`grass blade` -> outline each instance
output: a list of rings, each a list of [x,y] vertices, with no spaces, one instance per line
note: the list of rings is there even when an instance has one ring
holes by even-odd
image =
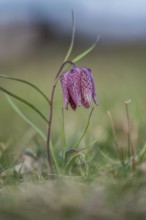
[[[138,156],[139,160],[141,161],[143,157],[146,152],[146,143],[145,143]]]
[[[81,149],[78,150],[78,152],[82,152],[82,151],[90,149],[92,147],[93,147],[94,144],[98,142],[98,138],[92,142],[85,147]]]
[[[113,135],[116,148],[116,151],[118,156],[120,160],[122,165],[124,165],[125,164],[124,159],[124,149],[120,148],[118,140],[116,133],[116,131],[113,120],[112,116],[110,112],[111,111],[107,111],[107,112],[111,125]]]
[[[55,158],[54,147],[52,141],[50,141],[50,148],[51,154],[54,164],[57,174],[58,175],[60,175],[60,171],[58,163],[56,157]]]
[[[80,60],[88,54],[95,48],[98,41],[99,41],[100,37],[98,36],[94,44],[86,50],[74,58],[72,61],[74,63]],[[57,84],[58,81],[61,75],[70,65],[71,64],[69,64],[65,66],[60,73],[55,82]],[[69,51],[71,51],[66,54],[69,54],[69,56],[72,51],[73,46],[74,42],[74,40],[71,40],[71,44],[69,48]]]
[[[98,41],[99,41],[100,37],[98,36],[94,44],[87,49],[83,52],[75,57],[72,61],[73,63],[74,61],[74,63],[79,61],[80,60],[88,54],[95,48]]]
[[[70,158],[67,162],[65,166],[67,169],[68,167],[73,160],[80,155],[82,155],[82,153],[78,152],[76,153],[71,157]]]
[[[108,116],[111,124],[112,131],[115,143],[117,153],[120,157],[120,149],[117,136],[116,133],[116,132],[113,120],[112,116],[110,112],[111,111],[107,111]]]
[[[24,115],[18,107],[13,101],[9,95],[5,95],[6,97],[6,98],[11,106],[23,120],[29,124],[42,138],[45,142],[46,141],[46,137],[42,130],[36,126],[33,122]],[[52,157],[53,159],[54,164],[56,171],[59,176],[60,173],[59,166],[56,159],[54,152],[53,148],[54,149],[52,142],[51,143],[51,149],[50,147]]]
[[[43,90],[40,90],[37,86],[33,84],[28,81],[21,79],[13,77],[8,76],[3,74],[0,74],[0,77],[3,78],[12,80],[21,82],[22,83],[29,85],[31,87],[41,94],[48,103],[50,104],[50,100],[48,98],[42,91]]]
[[[64,62],[67,61],[72,51],[74,45],[75,31],[75,20],[74,13],[72,10],[72,33],[71,42],[69,48],[65,57]]]
[[[78,141],[74,144],[73,148],[74,148],[78,147],[86,132],[89,126],[90,121],[94,108],[95,107],[93,107],[89,115],[87,123],[83,132],[79,140],[76,140]]]
[[[26,117],[14,102],[10,96],[6,94],[5,95],[7,100],[11,106],[20,117],[26,122],[40,135],[44,141],[46,141],[46,137],[44,133],[40,130],[41,129],[37,127],[31,120]]]
[[[77,62],[87,55],[88,54],[95,48],[97,43],[100,38],[99,36],[98,36],[94,44],[86,50],[80,54],[75,57],[72,61],[73,63]],[[56,80],[56,85],[61,75],[70,65],[69,63],[68,65],[66,65],[60,73]]]
[[[128,142],[129,146],[128,146],[131,151],[131,156],[135,157],[136,154],[135,151],[134,145],[132,139],[132,130],[130,120],[129,111],[128,106],[131,101],[132,100],[127,100],[129,101],[125,101],[126,116],[127,118],[128,132]]]
[[[0,90],[5,93],[9,95],[22,102],[28,106],[38,114],[44,121],[48,123],[48,121],[46,117],[39,111],[41,110],[39,110],[32,104],[26,100],[14,94],[7,90],[2,87],[0,87]]]
[[[132,162],[132,167],[134,171],[135,168],[137,163],[136,156],[135,148],[133,143],[132,136],[132,131],[130,119],[128,105],[131,101],[132,100],[127,100],[129,101],[125,101],[126,116],[127,118],[128,131],[127,135],[128,133],[128,142],[129,146],[128,146],[130,150],[131,154]]]
[[[107,154],[103,152],[104,151],[100,149],[102,148],[98,147],[98,150],[100,153],[105,159],[113,164],[117,163],[116,162],[110,158]]]

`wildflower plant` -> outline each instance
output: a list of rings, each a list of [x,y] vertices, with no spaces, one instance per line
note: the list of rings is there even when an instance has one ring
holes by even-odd
[[[72,12],[72,36],[70,45],[66,55],[54,78],[50,98],[37,86],[29,81],[1,74],[0,77],[2,78],[19,82],[31,87],[44,98],[43,99],[47,102],[49,109],[49,115],[47,118],[33,103],[6,89],[0,86],[0,90],[6,94],[6,98],[11,106],[24,121],[28,123],[43,140],[45,146],[46,144],[46,157],[48,162],[50,170],[49,174],[57,175],[66,174],[78,174],[83,177],[88,177],[88,179],[96,177],[97,172],[97,162],[96,164],[97,157],[104,166],[99,166],[98,170],[102,169],[106,170],[106,164],[109,166],[108,171],[113,173],[114,177],[119,176],[125,176],[129,174],[131,170],[134,172],[143,160],[146,150],[146,143],[144,145],[139,153],[136,152],[135,145],[132,138],[132,128],[128,108],[129,101],[125,102],[126,111],[127,127],[124,131],[126,135],[127,145],[123,146],[120,142],[116,133],[116,129],[110,111],[107,112],[111,123],[111,129],[113,134],[111,137],[109,130],[106,139],[101,142],[99,138],[90,143],[83,148],[80,148],[80,144],[87,131],[94,108],[91,109],[84,129],[79,138],[69,146],[67,146],[66,141],[64,121],[64,110],[62,107],[62,117],[63,121],[62,130],[62,137],[63,143],[59,151],[54,145],[52,139],[52,125],[54,114],[54,96],[56,87],[58,82],[61,83],[65,109],[71,110],[75,111],[78,107],[90,108],[92,104],[92,99],[97,106],[98,102],[96,95],[96,91],[92,72],[88,67],[82,66],[78,66],[77,62],[87,55],[95,48],[98,38],[94,44],[82,53],[72,59],[70,59],[74,44],[75,30],[75,22],[74,15]],[[14,98],[20,101],[33,110],[44,122],[48,128],[47,135],[29,118],[21,111],[12,98]],[[13,161],[8,168],[2,161],[6,161],[5,147],[0,146],[0,173],[9,168],[13,168],[17,162]],[[89,165],[86,159],[84,151],[89,150],[92,146],[96,146],[88,159]],[[115,145],[114,153],[115,151],[117,153],[116,158],[111,155],[113,152],[109,146]],[[113,136],[114,142],[111,140]],[[92,170],[96,171],[92,173]]]
[[[71,54],[74,45],[75,29],[75,19],[72,11],[72,36],[70,45],[67,53],[64,60],[55,76],[50,97],[49,99],[41,89],[32,83],[28,81],[21,79],[1,74],[0,75],[1,78],[18,81],[18,82],[23,83],[33,88],[37,92],[46,100],[49,105],[49,115],[48,119],[39,109],[30,102],[13,93],[2,87],[0,87],[0,90],[5,93],[8,101],[13,108],[30,126],[34,128],[37,133],[41,136],[46,143],[46,148],[48,161],[50,169],[50,172],[60,174],[60,171],[57,159],[55,153],[53,144],[51,140],[51,131],[53,115],[54,106],[53,105],[55,91],[58,81],[60,80],[62,87],[65,108],[68,109],[69,103],[71,107],[74,111],[77,107],[82,106],[88,109],[92,103],[92,98],[97,106],[98,103],[96,95],[95,86],[91,70],[87,67],[82,67],[76,66],[76,63],[92,51],[95,47],[98,39],[96,41],[93,45],[83,52],[71,60],[69,58]],[[44,121],[47,124],[48,128],[47,136],[43,133],[41,129],[32,122],[19,108],[16,104],[11,97],[12,97],[24,103],[39,115]],[[76,148],[79,145],[87,130],[93,110],[92,108],[84,130],[81,136],[74,145],[75,150],[71,149],[64,149],[63,159],[67,168],[71,163],[78,155],[82,156],[81,152],[77,151]],[[67,158],[70,153],[71,157]],[[66,71],[67,67],[69,69]],[[64,118],[64,111],[63,116]],[[74,154],[71,153],[74,152]]]

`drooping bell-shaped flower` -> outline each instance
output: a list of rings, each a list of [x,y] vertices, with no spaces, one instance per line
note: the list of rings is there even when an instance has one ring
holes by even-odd
[[[73,67],[72,69],[64,73],[61,77],[61,82],[64,99],[65,108],[68,109],[68,104],[70,104],[73,110],[75,110],[77,106],[85,106],[83,107],[88,108],[91,106],[92,102],[92,97],[96,105],[97,103],[98,105],[96,94],[94,82],[91,70],[85,67]]]

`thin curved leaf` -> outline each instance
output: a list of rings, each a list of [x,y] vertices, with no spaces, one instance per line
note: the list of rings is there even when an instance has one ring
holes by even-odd
[[[74,63],[79,61],[80,60],[88,54],[95,48],[98,41],[99,41],[100,37],[98,36],[94,44],[87,49],[83,52],[76,56],[72,61],[73,63],[74,61]]]
[[[13,101],[10,96],[6,94],[6,96],[5,94],[7,100],[11,106],[18,114],[22,119],[26,122],[41,136],[44,141],[46,141],[46,139],[47,139],[45,135],[41,129],[36,126],[31,120],[26,117],[18,107]],[[60,175],[60,171],[59,166],[54,153],[54,149],[53,151],[54,147],[52,142],[51,140],[50,148],[52,157],[54,164],[57,174],[58,175]]]
[[[50,141],[50,148],[51,154],[54,164],[57,174],[58,175],[60,175],[60,171],[57,159],[54,152],[54,147],[52,141]]]
[[[37,86],[33,84],[28,81],[21,79],[13,77],[8,76],[3,74],[0,74],[0,77],[3,78],[12,80],[21,82],[22,83],[26,84],[33,88],[42,95],[49,104],[50,106],[50,101],[46,95],[41,91],[43,90],[40,90]]]
[[[105,159],[113,164],[117,163],[115,162],[117,161],[112,160],[107,154],[103,152],[104,151],[100,149],[102,148],[98,147],[98,150]]]
[[[46,137],[44,133],[39,129],[41,128],[39,128],[29,119],[23,114],[25,113],[22,113],[22,112],[14,102],[10,96],[6,94],[5,95],[8,102],[18,115],[26,122],[41,136],[44,141],[46,141]]]
[[[99,41],[100,37],[98,36],[94,44],[86,50],[77,56],[72,60],[73,63],[77,62],[87,55],[88,54],[95,48],[98,41]],[[57,83],[61,75],[70,65],[69,63],[68,65],[67,65],[64,67],[55,81],[56,86],[57,84]]]
[[[93,107],[89,115],[87,123],[83,132],[80,138],[78,139],[80,140],[77,140],[73,147],[74,148],[78,147],[86,132],[89,126],[90,121],[94,108],[95,107]]]
[[[75,18],[73,10],[72,12],[72,33],[71,42],[69,48],[65,57],[64,62],[67,61],[73,49],[74,44],[75,32]]]
[[[78,150],[78,152],[82,152],[82,151],[90,149],[92,147],[93,147],[94,144],[98,142],[98,138],[92,142],[85,147],[81,149]]]
[[[139,160],[142,160],[143,157],[146,152],[146,142],[143,147],[139,153],[138,156]]]
[[[78,152],[74,154],[67,162],[65,166],[67,168],[71,163],[74,159],[80,155],[82,155],[82,153]]]
[[[48,123],[48,121],[46,117],[39,111],[41,110],[39,110],[32,104],[26,100],[14,94],[7,90],[2,87],[0,87],[0,90],[5,93],[9,95],[22,102],[25,104],[37,113],[44,121]]]

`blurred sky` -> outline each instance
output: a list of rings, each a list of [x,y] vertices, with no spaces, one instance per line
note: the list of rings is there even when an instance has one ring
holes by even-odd
[[[53,24],[55,28],[62,32],[66,33],[71,31],[71,10],[73,9],[75,14],[76,22],[76,28],[78,32],[87,36],[95,37],[97,34],[101,35],[102,39],[109,40],[123,40],[128,39],[136,41],[142,40],[146,39],[146,0],[0,0],[0,24],[2,25],[10,23],[14,21],[24,22],[28,23],[35,20],[40,19],[48,22]]]

